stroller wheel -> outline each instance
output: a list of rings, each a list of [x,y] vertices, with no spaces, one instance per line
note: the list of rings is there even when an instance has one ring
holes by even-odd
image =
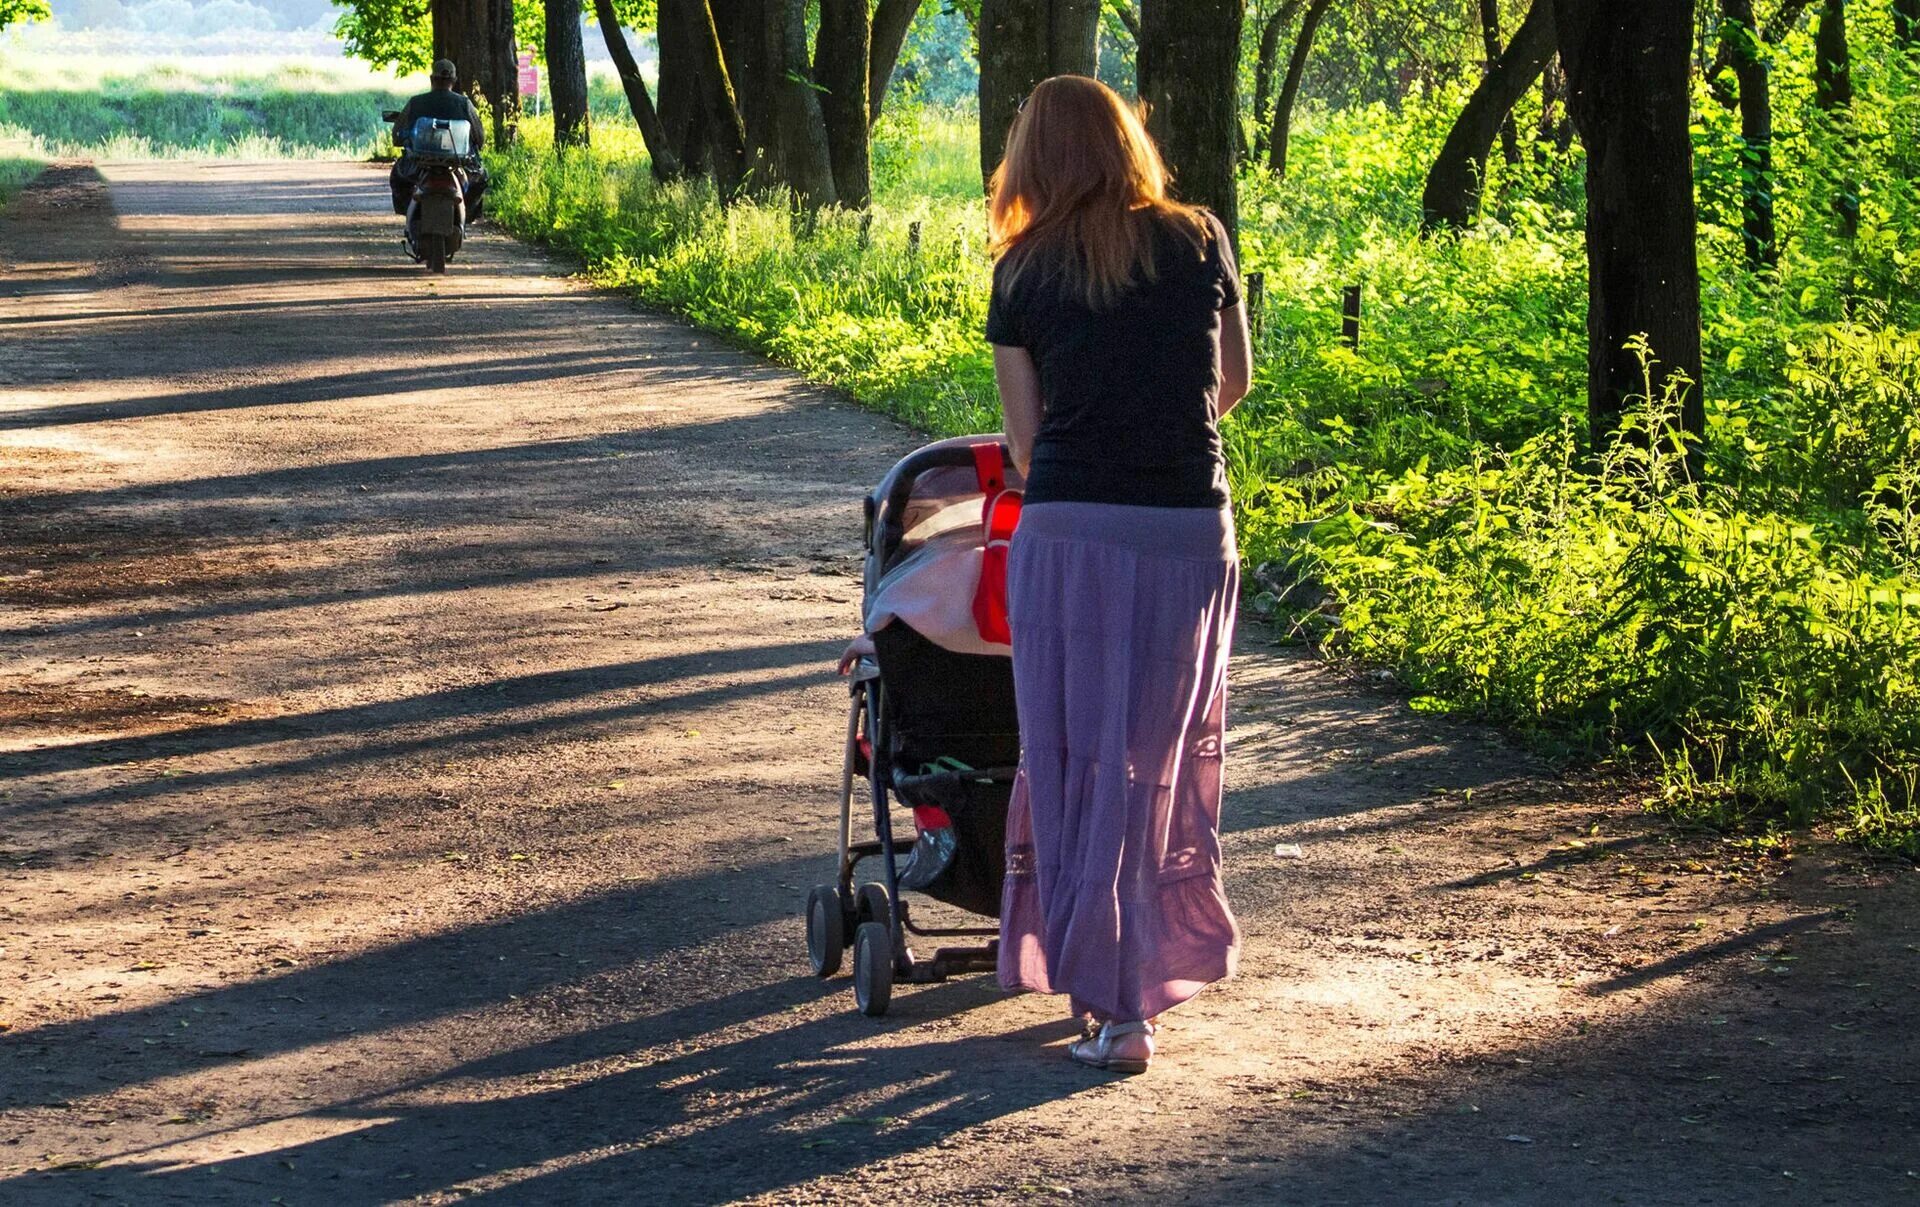
[[[861,1013],[870,1017],[879,1017],[886,1014],[890,1001],[893,978],[893,944],[887,928],[883,923],[869,921],[861,924],[856,932],[854,951],[854,985],[856,1002]]]
[[[890,928],[892,918],[891,903],[886,887],[878,882],[867,882],[858,887],[856,901],[856,916],[859,923],[878,922]]]
[[[807,904],[807,942],[810,964],[815,975],[822,978],[834,976],[841,970],[844,948],[844,923],[839,892],[833,885],[820,885],[811,890]]]

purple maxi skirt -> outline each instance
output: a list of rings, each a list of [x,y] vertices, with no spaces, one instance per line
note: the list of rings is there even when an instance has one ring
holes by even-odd
[[[1238,561],[1229,511],[1046,502],[1026,508],[1012,542],[1008,572],[1014,672],[1023,757],[1009,807],[999,970],[1003,986],[1071,995],[1075,1012],[1120,1022],[1151,1018],[1234,971],[1240,935],[1223,893],[1219,837],[1226,674],[1238,589]]]

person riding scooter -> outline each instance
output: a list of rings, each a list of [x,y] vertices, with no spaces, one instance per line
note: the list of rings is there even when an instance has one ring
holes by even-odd
[[[412,97],[400,112],[393,126],[395,145],[407,148],[409,135],[416,120],[423,117],[467,121],[475,165],[467,171],[465,196],[467,221],[476,221],[481,215],[481,198],[487,186],[485,170],[479,164],[478,156],[484,145],[484,132],[477,109],[468,97],[455,91],[456,67],[451,60],[441,59],[433,64],[430,77],[431,91]],[[407,214],[418,172],[410,155],[404,152],[389,174],[395,214]]]

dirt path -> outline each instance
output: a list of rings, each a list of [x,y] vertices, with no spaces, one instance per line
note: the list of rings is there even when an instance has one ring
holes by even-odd
[[[533,252],[484,234],[439,281],[402,261],[377,171],[360,165],[132,165],[105,168],[117,221],[89,169],[50,176],[0,221],[0,1163],[0,1201],[296,1203],[1136,1199],[1313,1203],[1851,1203],[1920,1201],[1915,1020],[1920,991],[1920,875],[1823,848],[1750,853],[1669,834],[1601,784],[1562,785],[1485,735],[1428,718],[1243,633],[1228,804],[1229,891],[1248,931],[1243,973],[1172,1017],[1163,1060],[1146,1078],[1111,1082],[1068,1066],[1055,1002],[1003,996],[981,979],[900,992],[886,1021],[856,1017],[845,982],[808,979],[797,914],[808,885],[826,877],[843,692],[829,666],[856,613],[857,497],[914,438],[681,325],[572,285]]]

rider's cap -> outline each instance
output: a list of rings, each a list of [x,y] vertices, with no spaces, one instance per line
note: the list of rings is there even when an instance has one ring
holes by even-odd
[[[443,58],[436,61],[432,66],[430,78],[436,80],[454,81],[457,77],[456,66],[452,60]]]

